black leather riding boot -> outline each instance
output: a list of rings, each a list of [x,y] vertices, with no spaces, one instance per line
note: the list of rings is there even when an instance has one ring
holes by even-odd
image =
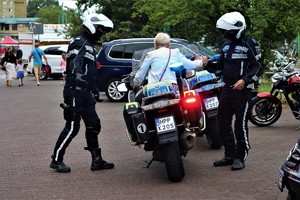
[[[69,166],[65,165],[66,164],[62,161],[56,161],[53,159],[54,155],[50,156],[52,157],[52,162],[50,164],[50,168],[54,169],[58,172],[67,173],[71,171],[71,168]]]
[[[92,155],[92,160],[91,169],[92,171],[104,169],[110,169],[114,168],[114,164],[113,163],[109,163],[102,159],[101,153],[101,149],[100,148],[91,150],[90,151]]]
[[[227,157],[225,156],[224,158],[217,160],[213,163],[214,165],[214,166],[218,167],[219,166],[223,166],[232,165],[233,164],[233,160],[232,157]]]

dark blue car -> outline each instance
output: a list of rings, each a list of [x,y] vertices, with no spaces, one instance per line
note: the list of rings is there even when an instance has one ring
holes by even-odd
[[[103,43],[98,55],[97,56],[98,65],[97,78],[97,85],[100,92],[105,92],[109,100],[115,102],[120,101],[124,101],[127,97],[126,93],[122,93],[118,92],[117,87],[124,75],[129,74],[132,70],[132,57],[134,52],[140,50],[150,48],[154,46],[153,42],[155,38],[133,38],[131,39],[121,39]],[[190,43],[186,40],[178,38],[172,38],[171,41],[171,48],[179,48],[181,52],[185,55],[192,55],[199,54],[199,50],[195,44]]]

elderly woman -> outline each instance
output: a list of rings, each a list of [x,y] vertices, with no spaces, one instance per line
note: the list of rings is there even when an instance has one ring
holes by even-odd
[[[137,72],[134,79],[134,88],[138,89],[141,85],[146,75],[148,75],[148,84],[160,81],[169,81],[176,84],[176,76],[174,72],[170,70],[170,65],[176,63],[182,63],[185,69],[192,70],[199,70],[206,66],[208,61],[206,56],[202,56],[198,57],[197,60],[192,61],[188,59],[182,54],[180,53],[179,49],[171,49],[170,36],[165,33],[158,33],[154,39],[154,49],[155,50],[148,52],[140,68]]]
[[[0,64],[1,68],[4,67],[5,67],[6,76],[7,84],[8,87],[12,87],[12,82],[13,78],[16,78],[16,74],[15,67],[17,63],[16,62],[16,57],[11,46],[7,46],[9,47],[6,47],[6,51],[4,56]]]

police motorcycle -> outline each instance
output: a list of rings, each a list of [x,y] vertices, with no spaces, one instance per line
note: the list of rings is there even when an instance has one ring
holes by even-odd
[[[130,143],[135,146],[144,146],[144,150],[148,151],[152,151],[152,159],[148,163],[147,168],[155,161],[164,162],[169,180],[173,182],[178,182],[182,180],[185,175],[185,171],[183,165],[182,156],[186,156],[188,151],[192,148],[195,142],[196,135],[193,130],[201,129],[201,119],[202,109],[199,95],[192,90],[184,90],[183,78],[184,72],[182,64],[171,65],[171,70],[175,72],[179,94],[174,89],[172,83],[168,82],[161,82],[145,85],[142,90],[143,94],[141,99],[139,99],[140,94],[138,91],[135,98],[132,97],[135,95],[129,94],[129,102],[124,105],[123,113],[127,128],[126,131]],[[119,92],[126,92],[130,90],[129,77],[126,77],[118,87]]]
[[[196,134],[200,136],[205,135],[210,146],[214,149],[219,149],[222,145],[222,139],[219,132],[218,118],[217,117],[218,113],[219,97],[221,89],[224,85],[220,77],[217,77],[215,73],[209,72],[207,69],[202,71],[196,72],[195,76],[189,81],[191,89],[195,91],[200,97],[203,108],[203,128]],[[213,60],[208,62],[214,62]]]
[[[279,171],[279,175],[277,185],[281,192],[283,192],[284,187],[285,188],[289,191],[288,192],[287,200],[300,200],[300,137],[295,145],[290,151],[288,156],[285,162],[281,165],[280,166],[278,170]]]

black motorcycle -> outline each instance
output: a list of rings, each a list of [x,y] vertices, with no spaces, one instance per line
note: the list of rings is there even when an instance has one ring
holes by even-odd
[[[296,144],[291,150],[288,156],[286,161],[279,167],[279,178],[277,184],[278,184],[278,188],[283,192],[283,190],[286,186],[288,193],[287,200],[300,200],[300,138],[299,138],[297,143]]]
[[[203,116],[204,120],[203,123],[203,127],[201,131],[196,134],[201,136],[205,135],[210,146],[215,149],[219,149],[222,145],[222,139],[219,132],[219,125],[217,116],[218,114],[219,96],[222,88],[224,84],[219,77],[218,78],[215,74],[205,70],[202,71],[198,72],[197,71],[194,77],[190,81],[190,85],[191,89],[196,91],[200,97],[203,108]]]
[[[140,103],[136,101],[130,102],[125,104],[123,113],[127,129],[127,135],[131,144],[137,146],[144,146],[144,150],[153,152],[152,160],[148,163],[147,168],[151,165],[152,161],[157,161],[164,162],[166,167],[168,178],[175,183],[181,181],[185,174],[182,158],[182,156],[186,156],[188,151],[194,146],[196,134],[190,130],[201,129],[201,117],[202,109],[200,99],[197,93],[192,90],[184,91],[184,86],[182,80],[183,72],[183,68],[180,64],[179,66],[174,66],[170,69],[175,71],[179,93],[174,89],[174,85],[169,82],[160,82],[149,84],[143,87],[143,96]],[[127,87],[124,79],[118,87],[119,92],[126,92],[129,86],[127,82]],[[129,92],[129,100],[132,100],[131,94]]]

